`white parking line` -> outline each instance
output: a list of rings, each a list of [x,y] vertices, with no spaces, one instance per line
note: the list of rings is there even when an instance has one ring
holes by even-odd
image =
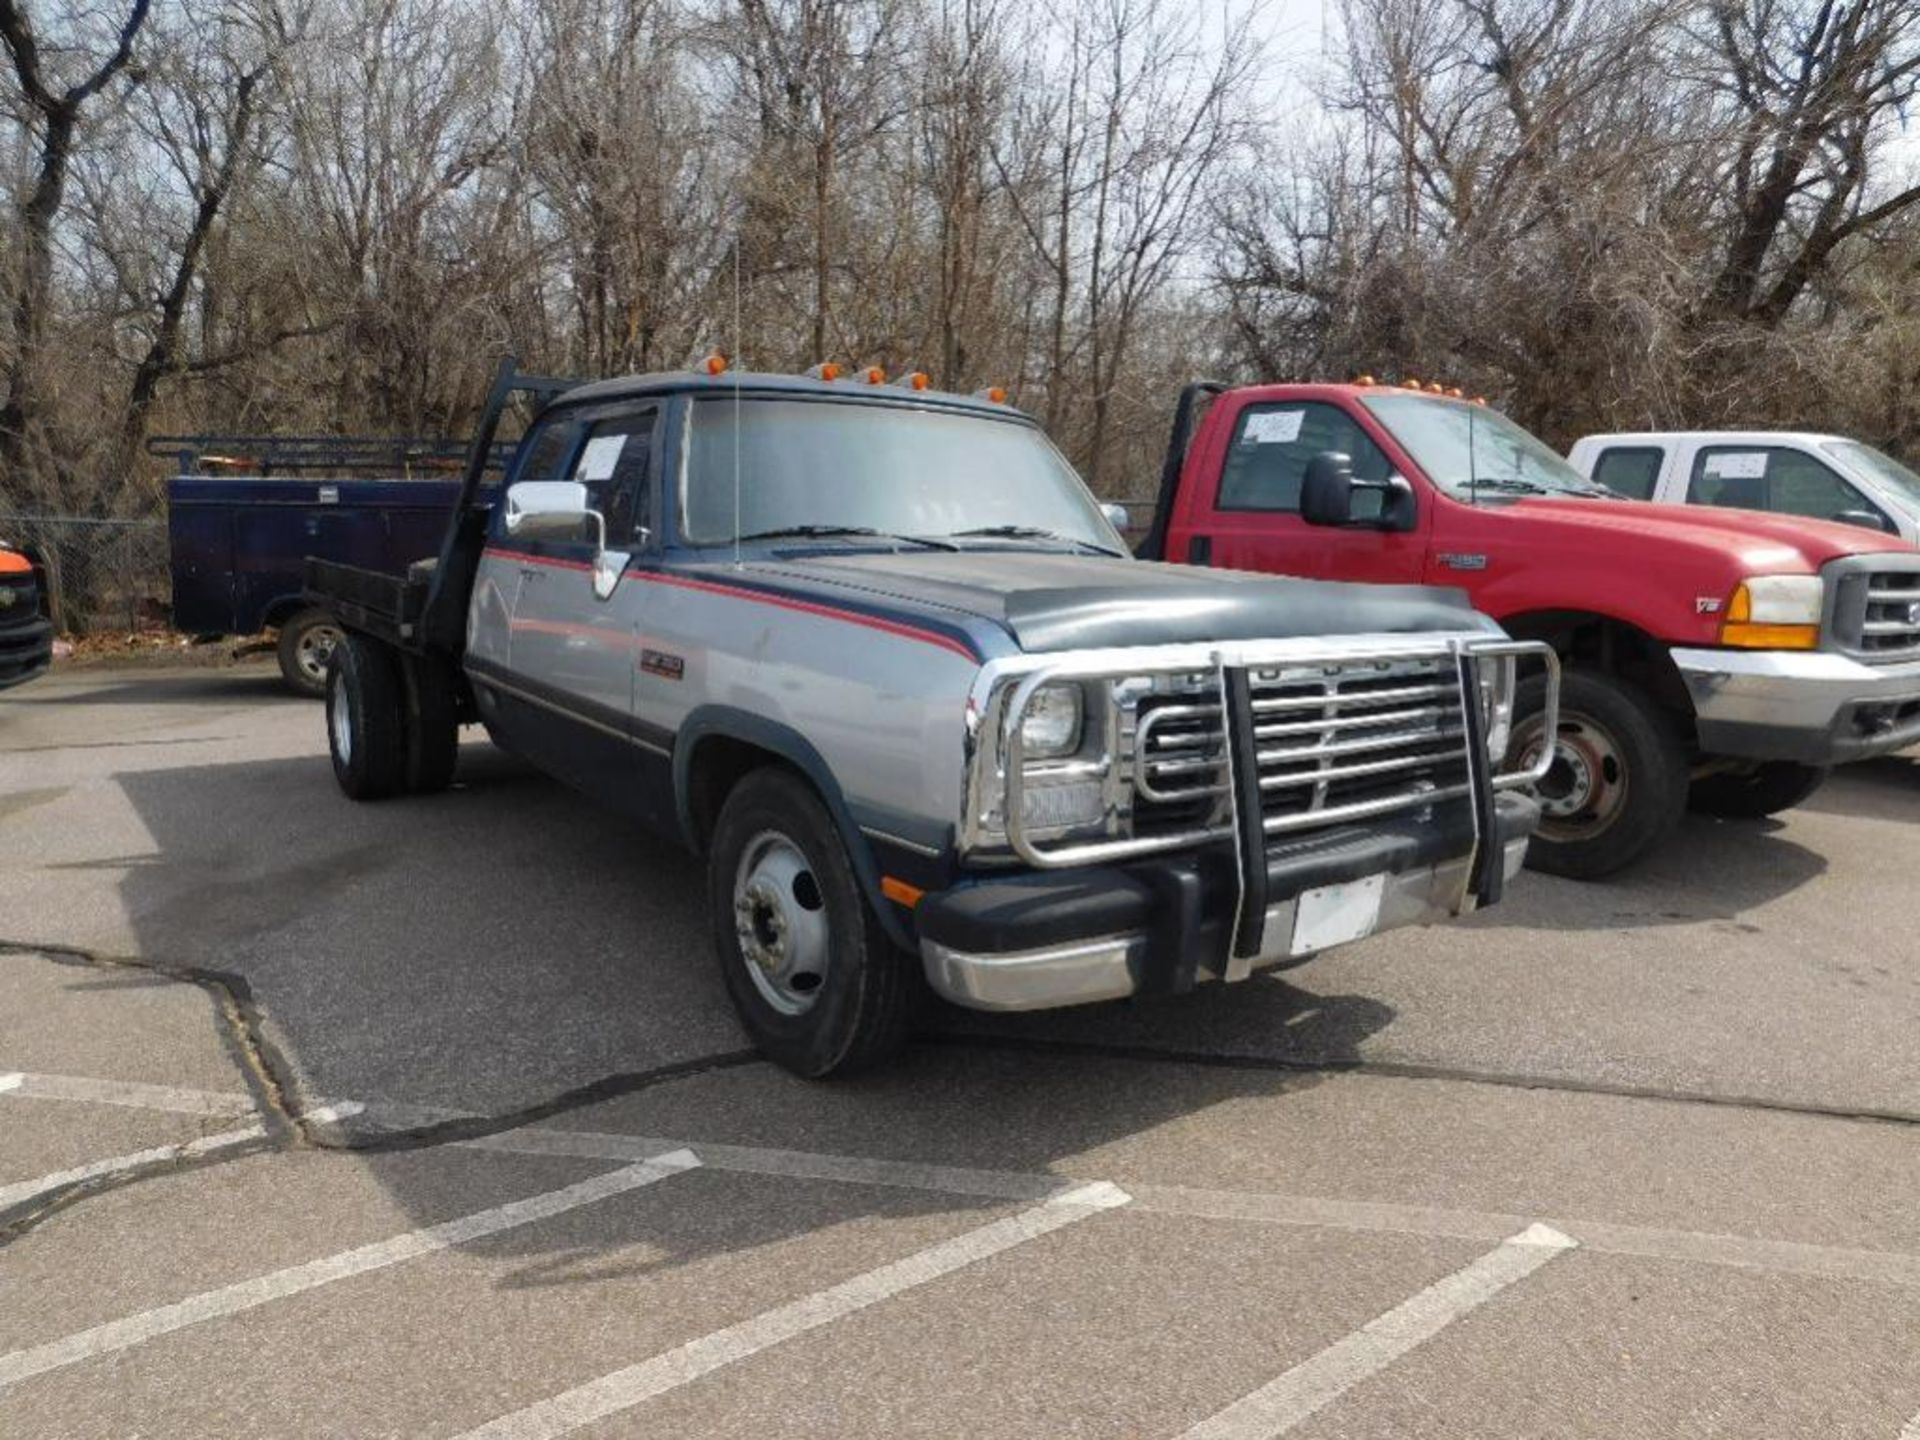
[[[1265,1440],[1285,1434],[1356,1385],[1380,1371],[1463,1316],[1578,1243],[1546,1225],[1535,1224],[1456,1273],[1442,1279],[1184,1433],[1180,1440]]]
[[[46,1344],[0,1356],[0,1389],[43,1373],[128,1348],[169,1333],[512,1228],[532,1223],[663,1180],[700,1164],[690,1151],[680,1151],[595,1176],[558,1190],[543,1193],[197,1295],[175,1303],[113,1321]]]
[[[23,1085],[25,1078],[24,1074],[19,1072],[0,1074],[0,1092],[16,1089]]]
[[[768,1348],[1094,1214],[1129,1203],[1128,1194],[1108,1182],[1095,1182],[1061,1193],[1039,1205],[935,1245],[897,1261],[693,1341],[501,1417],[467,1433],[459,1440],[549,1440],[663,1394]]]
[[[12,1090],[24,1098],[74,1101],[180,1113],[228,1116],[250,1113],[254,1108],[251,1098],[242,1093],[204,1091],[131,1082],[100,1080],[88,1077],[23,1073],[1,1078],[14,1080],[12,1087],[0,1082],[0,1091]]]
[[[159,1162],[210,1155],[259,1140],[266,1134],[265,1128],[258,1124],[181,1143],[156,1147],[94,1162],[37,1178],[0,1187],[0,1210],[4,1210],[63,1186]]]

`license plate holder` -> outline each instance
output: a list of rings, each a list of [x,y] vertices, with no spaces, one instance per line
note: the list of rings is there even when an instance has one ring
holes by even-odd
[[[1381,873],[1302,891],[1296,899],[1289,955],[1297,957],[1370,936],[1378,926],[1386,875]]]

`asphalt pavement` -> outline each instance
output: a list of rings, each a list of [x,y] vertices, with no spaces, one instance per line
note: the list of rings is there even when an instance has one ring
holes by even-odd
[[[319,706],[285,695],[266,664],[219,670],[67,670],[0,697],[0,1436],[1053,1436],[1262,1437],[1920,1437],[1920,916],[1907,845],[1920,815],[1920,761],[1904,756],[1847,769],[1799,811],[1763,824],[1693,820],[1661,858],[1604,886],[1523,875],[1502,905],[1465,923],[1381,935],[1293,970],[1171,1001],[996,1019],[942,1009],[898,1065],[859,1080],[808,1085],[756,1059],[731,1017],[706,939],[699,865],[472,737],[450,794],[356,807],[332,784]]]

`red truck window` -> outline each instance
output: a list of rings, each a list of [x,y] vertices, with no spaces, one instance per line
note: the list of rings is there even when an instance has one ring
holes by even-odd
[[[1239,414],[1222,473],[1216,508],[1225,511],[1297,512],[1303,476],[1310,460],[1320,452],[1335,451],[1350,456],[1356,478],[1385,479],[1391,469],[1385,455],[1348,413],[1336,406],[1319,402],[1283,402],[1249,405]]]

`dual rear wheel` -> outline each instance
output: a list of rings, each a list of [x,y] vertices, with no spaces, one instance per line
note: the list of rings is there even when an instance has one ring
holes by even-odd
[[[458,747],[458,698],[452,667],[431,657],[399,653],[389,646],[358,633],[345,631],[330,655],[325,691],[329,748],[338,785],[355,800],[378,800],[402,793],[434,793],[445,789],[453,779]]]

